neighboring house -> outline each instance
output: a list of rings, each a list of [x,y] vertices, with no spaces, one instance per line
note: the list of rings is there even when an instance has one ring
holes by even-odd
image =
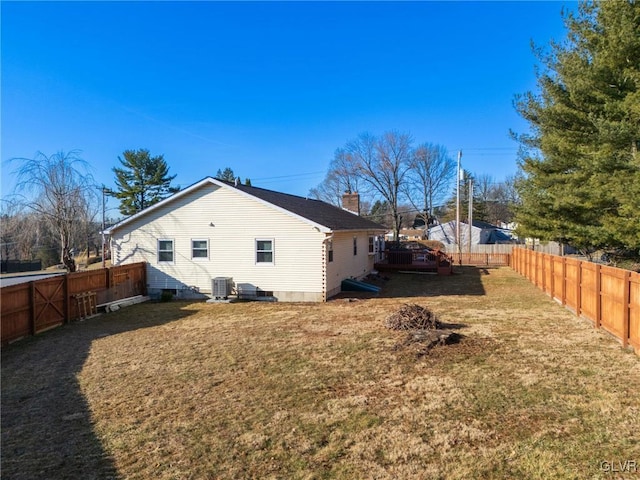
[[[400,229],[399,234],[399,238],[401,241],[414,240],[424,240],[427,238],[426,233],[426,229],[420,228],[416,228],[414,229]],[[386,233],[385,237],[387,241],[393,241],[394,236],[394,232],[392,231]]]
[[[515,243],[508,230],[500,228],[486,222],[478,221],[473,221],[471,231],[471,243],[475,245],[480,244],[504,244]],[[456,221],[454,220],[449,222],[431,227],[428,232],[428,239],[439,241],[446,245],[456,245]],[[460,234],[462,245],[468,244],[469,232],[469,223],[460,222]]]
[[[212,278],[230,277],[235,286],[258,296],[274,297],[280,301],[323,301],[340,292],[342,279],[361,278],[370,272],[383,251],[382,238],[385,228],[371,221],[321,201],[239,184],[234,184],[208,177],[109,228],[113,265],[144,261],[148,262],[147,283],[150,294],[168,290],[179,297],[188,295],[193,291],[212,294]]]

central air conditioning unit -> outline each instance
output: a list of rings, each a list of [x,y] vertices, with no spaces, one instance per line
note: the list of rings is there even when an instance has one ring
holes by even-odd
[[[233,282],[231,277],[217,277],[212,279],[212,297],[215,299],[227,299],[232,292]]]

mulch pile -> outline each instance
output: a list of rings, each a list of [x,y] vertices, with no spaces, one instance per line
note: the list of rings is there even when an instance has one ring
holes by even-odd
[[[385,321],[385,325],[388,329],[395,330],[408,331],[406,338],[401,342],[395,346],[395,350],[410,346],[418,346],[417,357],[427,354],[433,347],[440,345],[447,345],[457,343],[462,339],[462,335],[443,328],[443,323],[439,321],[436,314],[427,308],[414,304],[405,304],[399,310],[388,317]]]

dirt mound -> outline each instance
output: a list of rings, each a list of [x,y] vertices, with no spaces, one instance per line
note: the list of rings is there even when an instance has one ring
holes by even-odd
[[[389,316],[384,323],[386,327],[393,330],[424,330],[428,329],[432,330],[441,328],[441,324],[436,315],[429,309],[416,304],[405,304],[395,313]]]

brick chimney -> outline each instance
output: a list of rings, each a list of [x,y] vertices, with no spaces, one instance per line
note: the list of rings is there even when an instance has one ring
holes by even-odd
[[[360,207],[359,194],[356,192],[350,193],[352,192],[348,192],[343,194],[342,199],[342,208],[355,214],[360,216]]]

